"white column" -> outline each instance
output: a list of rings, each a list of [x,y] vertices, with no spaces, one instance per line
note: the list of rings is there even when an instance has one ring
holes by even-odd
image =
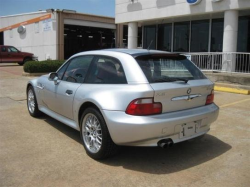
[[[224,25],[223,44],[223,51],[224,53],[237,52],[237,46],[238,28],[238,10],[226,10],[224,14]],[[226,54],[225,54],[223,58],[222,70],[225,71],[235,71],[235,54],[230,55]]]
[[[138,32],[138,23],[136,22],[131,22],[133,23],[129,23],[128,26],[128,49],[133,49],[137,48]]]

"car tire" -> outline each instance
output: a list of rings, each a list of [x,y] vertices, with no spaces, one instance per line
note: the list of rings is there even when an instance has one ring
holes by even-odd
[[[27,90],[27,107],[30,115],[34,117],[38,117],[41,116],[42,113],[41,112],[40,110],[39,112],[38,105],[36,97],[34,90],[35,89],[31,86],[29,86]]]
[[[24,65],[27,61],[31,61],[31,59],[30,58],[26,58],[22,61],[24,62],[20,62],[17,64],[21,65]]]
[[[98,109],[91,107],[86,109],[83,113],[81,117],[80,125],[81,131],[80,130],[81,134],[82,143],[85,149],[87,154],[92,158],[96,160],[98,160],[106,158],[111,156],[117,153],[118,149],[118,147],[112,140],[109,133],[107,126],[103,117],[99,111]]]

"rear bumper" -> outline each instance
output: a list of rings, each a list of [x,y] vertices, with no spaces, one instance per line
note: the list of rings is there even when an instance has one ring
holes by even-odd
[[[38,61],[38,56],[34,56],[33,54],[32,59],[34,61]]]
[[[108,127],[112,140],[118,145],[141,146],[157,146],[157,142],[162,139],[171,138],[175,144],[176,143],[190,139],[204,134],[208,132],[210,128],[211,123],[215,121],[218,117],[219,109],[217,105],[213,104],[209,105],[186,110],[181,111],[149,116],[134,116],[128,115],[124,112],[120,111],[113,111],[103,110],[102,112]],[[183,125],[187,124],[194,124],[195,132],[191,134],[183,136]]]

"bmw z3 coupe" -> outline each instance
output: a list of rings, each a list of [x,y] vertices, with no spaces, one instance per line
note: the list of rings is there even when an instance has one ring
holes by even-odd
[[[77,53],[65,62],[57,71],[37,78],[28,82],[27,87],[27,102],[28,110],[31,116],[38,117],[42,112],[69,126],[81,132],[80,133],[83,145],[88,155],[95,159],[101,159],[113,155],[117,150],[118,146],[122,145],[129,146],[155,146],[166,147],[173,144],[201,136],[209,131],[211,123],[217,119],[219,111],[218,107],[213,101],[214,99],[213,84],[192,62],[182,55],[160,51],[137,49],[132,50],[126,49],[110,49]]]

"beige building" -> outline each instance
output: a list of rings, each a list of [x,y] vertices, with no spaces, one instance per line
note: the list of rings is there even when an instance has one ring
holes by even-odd
[[[222,69],[228,71],[235,71],[236,63],[235,58],[239,60],[249,58],[250,48],[250,0],[116,0],[116,7],[115,20],[116,24],[123,24],[128,26],[127,37],[122,39],[127,43],[128,48],[135,48],[140,47],[174,52],[187,53],[231,53],[232,57],[223,57],[219,56],[220,59],[226,59],[218,63],[223,65]],[[250,62],[244,60],[244,65],[240,64],[245,70],[250,69]],[[242,57],[235,57],[235,53],[249,53]],[[142,34],[142,40],[140,37],[140,31]],[[229,58],[232,60],[227,60]]]
[[[18,48],[19,50],[33,53],[37,56],[39,60],[52,59],[66,59],[78,52],[97,49],[110,48],[114,48],[116,45],[115,34],[116,36],[116,27],[114,18],[94,15],[84,14],[69,10],[60,10],[48,9],[50,10],[17,15],[0,17],[0,44],[12,45]]]

